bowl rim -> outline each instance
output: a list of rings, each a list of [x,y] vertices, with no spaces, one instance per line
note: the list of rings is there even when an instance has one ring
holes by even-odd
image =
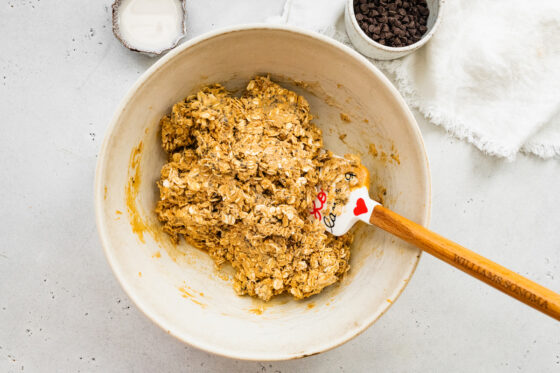
[[[347,10],[352,26],[356,29],[362,40],[366,41],[369,46],[389,52],[406,52],[418,49],[428,42],[436,31],[440,23],[442,15],[442,7],[446,0],[438,0],[438,10],[435,22],[431,29],[428,33],[423,35],[417,42],[403,47],[394,47],[386,46],[375,41],[368,36],[359,26],[354,12],[353,3],[354,0],[347,0]]]
[[[408,284],[417,267],[422,252],[420,250],[412,267],[402,283],[401,287],[396,290],[392,296],[393,301],[386,304],[379,314],[375,314],[360,325],[343,334],[339,338],[313,346],[313,350],[306,351],[295,354],[278,352],[257,353],[251,352],[242,353],[201,341],[186,334],[173,330],[173,325],[145,307],[144,302],[127,283],[125,274],[119,269],[107,232],[107,222],[103,215],[104,197],[104,188],[102,176],[106,170],[108,145],[121,115],[135,94],[148,79],[153,74],[169,61],[186,49],[203,42],[229,33],[260,30],[269,30],[293,33],[309,37],[327,44],[341,51],[358,60],[366,68],[372,71],[385,85],[393,95],[409,120],[413,134],[424,156],[423,169],[427,185],[425,198],[426,204],[423,215],[418,224],[428,227],[431,214],[431,177],[428,159],[423,139],[417,123],[411,111],[398,91],[384,74],[368,60],[356,51],[333,39],[315,32],[288,25],[280,25],[260,23],[232,26],[211,31],[190,39],[172,50],[157,61],[144,72],[129,89],[117,107],[106,131],[100,148],[96,167],[94,183],[94,201],[95,219],[99,237],[107,260],[117,280],[126,294],[140,311],[149,319],[169,334],[186,344],[207,352],[228,358],[253,361],[275,361],[297,359],[321,353],[342,345],[366,330],[386,312],[397,300]]]

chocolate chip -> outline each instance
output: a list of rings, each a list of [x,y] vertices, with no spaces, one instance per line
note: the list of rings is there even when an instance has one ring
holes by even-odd
[[[422,36],[427,32],[427,21],[429,14],[429,9],[425,0],[353,0],[354,9],[359,26],[369,37],[380,44],[395,47],[400,47],[412,44],[420,40]]]

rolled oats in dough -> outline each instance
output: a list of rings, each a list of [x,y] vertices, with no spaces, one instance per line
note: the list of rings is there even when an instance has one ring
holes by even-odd
[[[311,121],[308,102],[301,96],[274,83],[266,77],[256,77],[249,82],[245,93],[237,98],[220,85],[211,85],[173,106],[171,114],[161,118],[162,147],[168,153],[168,162],[163,166],[159,183],[160,198],[155,211],[165,231],[176,241],[182,236],[191,244],[208,252],[218,266],[229,261],[235,270],[234,289],[240,295],[246,294],[268,300],[275,295],[288,293],[299,299],[319,293],[322,289],[338,281],[349,268],[351,233],[338,237],[329,234],[310,214],[318,190],[323,189],[331,196],[344,199],[352,185],[344,180],[344,175],[359,167],[359,157],[348,155],[342,159],[323,149],[322,133]],[[337,200],[338,207],[347,201]],[[326,203],[334,203],[331,197]]]

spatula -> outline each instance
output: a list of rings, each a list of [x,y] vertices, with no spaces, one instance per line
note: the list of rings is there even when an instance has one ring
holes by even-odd
[[[329,207],[328,201],[332,200],[334,196],[330,196],[323,190],[319,190],[311,211],[312,218],[320,220],[327,231],[337,236],[345,234],[356,222],[361,221],[378,227],[412,244],[451,265],[524,303],[560,321],[560,295],[490,260],[467,249],[388,209],[369,197],[368,185],[369,175],[366,168],[362,166],[357,173],[347,173],[344,178],[350,183],[353,178],[358,178],[358,184],[351,189],[347,202],[340,210]]]

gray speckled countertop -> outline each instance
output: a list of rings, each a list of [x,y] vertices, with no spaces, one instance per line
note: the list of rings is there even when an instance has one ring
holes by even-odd
[[[0,372],[126,372],[222,371],[227,372],[413,372],[417,371],[560,372],[560,324],[425,254],[409,286],[389,312],[363,334],[344,345],[329,352],[301,360],[275,363],[244,362],[213,356],[180,343],[153,324],[133,306],[113,276],[100,247],[93,214],[93,181],[97,152],[115,106],[134,81],[154,60],[125,50],[111,35],[109,1],[7,0],[0,5],[0,111],[1,115],[0,158],[4,175],[0,180],[0,190],[4,196],[0,217]],[[470,145],[452,138],[415,112],[426,142],[433,175],[432,229],[551,288],[560,291],[560,162],[521,156],[512,163],[485,156]],[[264,20],[267,16],[280,13],[284,0],[193,0],[189,1],[188,38],[226,25]]]

